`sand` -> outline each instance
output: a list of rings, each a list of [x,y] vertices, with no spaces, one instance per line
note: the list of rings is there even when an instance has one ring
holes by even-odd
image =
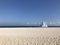
[[[0,28],[0,45],[60,45],[60,28]]]

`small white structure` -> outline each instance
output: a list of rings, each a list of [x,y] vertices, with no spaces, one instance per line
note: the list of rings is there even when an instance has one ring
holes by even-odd
[[[47,22],[42,22],[42,27],[48,27],[46,23]]]

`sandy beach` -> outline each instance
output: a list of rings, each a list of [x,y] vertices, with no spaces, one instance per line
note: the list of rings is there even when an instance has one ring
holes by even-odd
[[[0,45],[60,45],[60,28],[0,28]]]

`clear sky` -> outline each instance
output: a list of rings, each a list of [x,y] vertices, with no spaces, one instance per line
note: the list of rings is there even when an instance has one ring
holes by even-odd
[[[43,21],[43,20],[48,22],[51,21],[52,23],[52,21],[56,22],[60,21],[60,0],[0,0],[0,23],[4,22],[2,23],[7,22],[39,22]]]

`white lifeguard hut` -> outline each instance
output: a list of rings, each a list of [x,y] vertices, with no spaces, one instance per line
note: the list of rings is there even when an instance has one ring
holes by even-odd
[[[47,22],[42,22],[42,27],[48,27],[46,23]]]

